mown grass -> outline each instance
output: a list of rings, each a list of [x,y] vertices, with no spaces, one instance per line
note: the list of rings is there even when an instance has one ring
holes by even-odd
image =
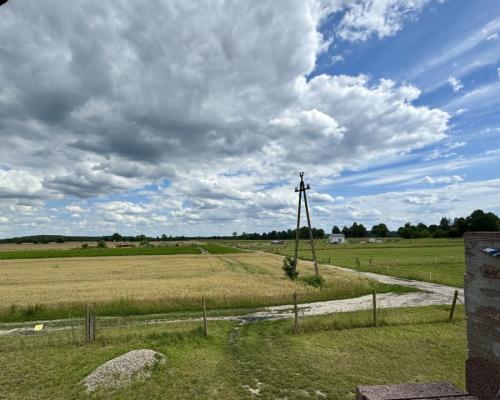
[[[322,263],[330,263],[334,265],[410,279],[434,282],[457,287],[463,287],[463,275],[465,270],[464,251],[463,239],[395,239],[391,238],[380,244],[374,243],[361,243],[356,240],[344,245],[330,245],[326,240],[316,241],[316,250],[318,261]],[[268,241],[239,241],[233,244],[246,249],[267,251],[272,253],[291,256],[294,252],[294,241],[287,241],[281,245],[273,245]],[[299,247],[299,258],[308,260],[312,259],[308,242],[302,241]]]
[[[362,296],[376,290],[381,293],[412,291],[404,287],[382,284],[351,274],[329,268],[321,269],[326,283],[318,289],[300,280],[292,282],[283,276],[280,258],[263,253],[257,254],[247,252],[238,254],[210,255],[192,255],[128,257],[76,258],[45,260],[0,260],[0,272],[2,276],[0,283],[0,321],[9,322],[57,319],[83,316],[86,303],[95,303],[98,315],[109,316],[119,316],[199,311],[202,297],[206,297],[210,309],[254,308],[268,305],[291,304],[293,292],[297,292],[302,302],[329,300]],[[303,264],[299,269],[302,277],[312,273],[310,266]]]
[[[147,326],[131,326],[98,329],[96,342],[90,345],[83,345],[83,329],[27,337],[0,337],[0,359],[3,363],[0,378],[1,395],[7,399],[98,399],[161,399],[255,399],[248,389],[260,389],[259,398],[268,399],[284,398],[293,399],[321,398],[322,394],[330,399],[353,399],[356,385],[413,382],[449,381],[464,387],[464,364],[466,356],[466,339],[463,308],[458,307],[456,320],[452,323],[445,322],[448,314],[448,307],[436,307],[384,310],[381,320],[384,326],[377,328],[366,327],[370,318],[369,313],[358,312],[306,318],[302,324],[303,334],[296,336],[291,333],[291,320],[249,324],[237,327],[233,322],[209,322],[209,337],[204,339],[199,323],[189,323]],[[166,355],[168,362],[155,368],[150,379],[122,389],[101,391],[93,395],[86,395],[80,383],[85,376],[104,362],[125,352],[140,348],[151,348]]]
[[[0,252],[0,260],[15,259],[33,259],[56,258],[81,257],[94,257],[117,256],[152,255],[166,255],[189,254],[200,254],[198,246],[188,245],[182,246],[150,247],[122,248],[82,248],[63,250],[37,250],[15,251],[8,251]]]

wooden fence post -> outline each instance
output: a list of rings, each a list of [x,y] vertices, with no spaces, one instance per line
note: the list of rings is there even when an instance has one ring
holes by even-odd
[[[374,290],[372,295],[373,311],[373,323],[376,328],[378,326],[377,319],[377,304],[376,295],[376,291]]]
[[[450,311],[449,317],[449,321],[450,323],[453,319],[455,308],[458,296],[458,290],[455,290],[453,299]]]
[[[94,305],[92,304],[87,304],[86,315],[86,343],[90,343],[94,341],[95,339],[95,333],[96,329],[95,320],[95,312]]]
[[[300,334],[299,320],[298,313],[297,296],[297,292],[295,292],[293,296],[294,306],[294,334],[298,335],[299,334]]]
[[[203,315],[204,333],[205,337],[208,337],[208,328],[206,310],[206,301],[205,297],[202,298],[203,310]]]

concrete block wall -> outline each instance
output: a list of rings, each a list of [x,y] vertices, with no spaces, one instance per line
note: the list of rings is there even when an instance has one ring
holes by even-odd
[[[485,253],[484,248],[500,248],[500,232],[470,232],[465,235],[465,257],[466,263],[465,286],[465,305],[467,321],[468,351],[468,359],[466,363],[466,383],[468,392],[482,400],[500,400],[500,256],[494,257]]]

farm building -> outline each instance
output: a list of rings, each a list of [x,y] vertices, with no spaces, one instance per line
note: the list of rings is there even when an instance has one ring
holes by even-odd
[[[347,241],[344,234],[331,234],[329,238],[329,242],[332,244],[343,244],[347,242]]]

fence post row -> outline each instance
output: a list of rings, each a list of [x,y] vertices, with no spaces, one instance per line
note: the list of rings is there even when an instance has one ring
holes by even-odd
[[[378,326],[377,317],[377,306],[376,291],[374,290],[372,295],[373,311],[373,323],[376,328]]]
[[[87,304],[86,313],[86,343],[90,343],[94,341],[95,339],[96,326],[95,321],[96,320],[95,313],[95,308],[93,304]]]
[[[206,305],[206,301],[205,297],[202,298],[203,312],[203,322],[204,336],[207,337],[208,337],[208,327],[207,318]]]
[[[293,295],[294,309],[294,334],[298,335],[299,334],[300,334],[299,320],[298,313],[297,296],[297,293],[296,291]]]
[[[450,323],[453,319],[455,308],[458,296],[458,290],[455,290],[453,299],[450,311],[449,319]]]

